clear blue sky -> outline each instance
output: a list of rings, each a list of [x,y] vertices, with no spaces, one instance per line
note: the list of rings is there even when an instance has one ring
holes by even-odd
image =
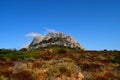
[[[65,34],[71,35],[84,47],[89,50],[98,50],[105,49],[120,50],[120,0],[0,0],[0,48],[16,48],[18,49],[25,44],[31,40],[33,39],[29,37],[25,37],[25,35],[32,32],[36,32],[41,34],[45,34],[46,29],[53,29],[57,31],[67,33]]]

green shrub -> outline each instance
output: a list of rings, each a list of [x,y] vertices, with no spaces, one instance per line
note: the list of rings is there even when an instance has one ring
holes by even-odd
[[[120,63],[120,55],[115,56],[112,60],[111,59],[112,63]]]
[[[26,49],[28,48],[23,48],[18,51],[23,51],[23,52],[28,50]]]
[[[4,54],[11,53],[13,51],[9,49],[0,49],[0,54]]]
[[[59,48],[61,49],[58,49],[58,53],[60,54],[67,53],[67,50],[63,48]]]

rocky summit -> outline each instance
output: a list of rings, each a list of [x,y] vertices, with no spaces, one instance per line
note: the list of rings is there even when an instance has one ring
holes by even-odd
[[[55,46],[60,46],[72,48],[83,50],[85,49],[72,37],[60,32],[50,32],[45,36],[39,36],[35,37],[31,43],[28,48],[31,50],[38,49],[46,47]]]

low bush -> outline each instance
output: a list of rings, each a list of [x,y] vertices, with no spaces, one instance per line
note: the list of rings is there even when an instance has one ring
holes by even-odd
[[[120,63],[120,55],[115,56],[112,60],[111,59],[112,63]]]
[[[26,70],[13,74],[13,76],[12,77],[16,80],[36,80],[36,75],[35,77],[33,72],[28,70]]]
[[[68,62],[64,60],[66,59],[62,59],[65,61],[61,61],[54,65],[50,65],[48,69],[47,74],[49,77],[53,77],[54,75],[54,78],[65,76],[68,77],[73,77],[74,75],[74,77],[78,74],[79,70],[77,65],[73,62]]]
[[[63,48],[59,48],[61,49],[58,49],[58,53],[60,54],[64,54],[67,53],[67,50]]]

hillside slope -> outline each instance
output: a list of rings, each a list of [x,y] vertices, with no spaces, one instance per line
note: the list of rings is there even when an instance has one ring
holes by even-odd
[[[50,47],[51,48],[46,48],[39,50],[25,51],[27,50],[23,49],[19,51],[10,50],[2,49],[0,51],[0,80],[120,80],[120,75],[119,77],[120,69],[120,51],[77,51],[73,49],[66,48]]]

